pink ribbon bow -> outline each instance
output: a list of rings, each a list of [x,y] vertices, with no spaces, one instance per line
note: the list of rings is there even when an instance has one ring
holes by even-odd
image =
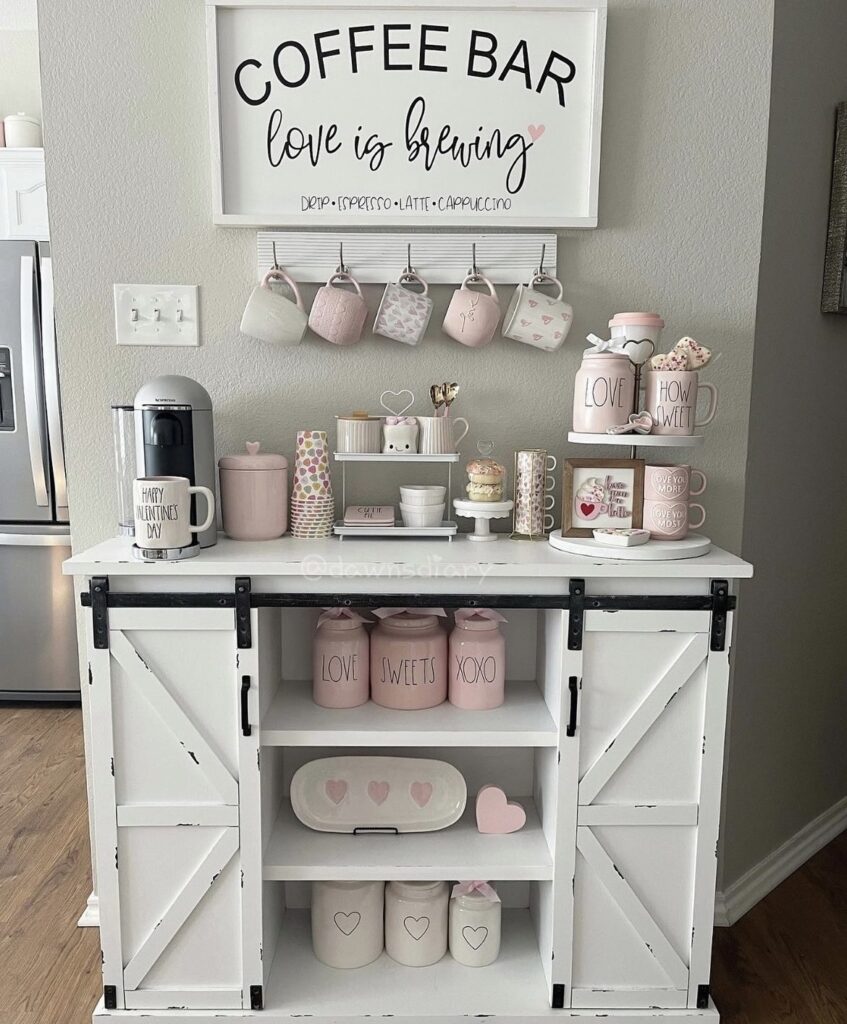
[[[487,882],[479,880],[459,882],[453,887],[451,895],[455,897],[474,893],[478,893],[491,902],[500,902],[500,898],[494,889]]]
[[[325,622],[344,618],[363,623],[369,621],[352,609],[345,607],[332,607],[324,609],[318,620],[317,625],[319,626]]]
[[[374,613],[378,618],[383,619],[399,615],[405,613],[418,616],[432,615],[437,616],[446,617],[446,611],[442,608],[395,607],[397,608],[385,608],[375,609]]]
[[[416,418],[411,416],[386,416],[384,419],[385,425],[395,426],[396,425],[402,425],[415,426],[417,422]]]
[[[455,611],[455,622],[462,622],[476,617],[498,622],[507,622],[508,620],[501,614],[494,609],[484,608],[462,608]]]

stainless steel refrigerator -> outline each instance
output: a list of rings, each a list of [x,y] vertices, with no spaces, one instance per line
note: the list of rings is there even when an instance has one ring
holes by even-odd
[[[79,685],[73,592],[71,580],[61,575],[61,565],[70,548],[59,385],[53,309],[52,263],[48,244],[25,241],[0,241],[0,700],[73,700],[79,698]]]

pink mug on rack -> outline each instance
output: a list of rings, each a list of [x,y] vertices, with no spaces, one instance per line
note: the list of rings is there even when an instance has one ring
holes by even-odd
[[[453,294],[443,322],[442,329],[449,337],[469,347],[480,347],[488,344],[494,338],[500,319],[500,306],[493,284],[482,274],[469,274]],[[470,289],[469,284],[482,284],[488,288],[488,294]]]
[[[347,271],[337,270],[317,292],[309,316],[308,325],[315,334],[336,345],[349,345],[359,341],[367,315],[367,306],[358,283]],[[346,290],[339,285],[345,283],[353,286],[353,291]]]

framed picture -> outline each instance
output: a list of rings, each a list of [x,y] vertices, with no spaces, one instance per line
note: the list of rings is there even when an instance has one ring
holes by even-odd
[[[590,537],[594,528],[640,528],[642,523],[644,472],[644,459],[567,459],[564,468],[563,517],[562,534],[567,537]]]
[[[847,102],[841,102],[836,109],[836,124],[829,213],[821,307],[823,313],[847,313],[847,276],[844,271],[847,258]]]
[[[206,0],[215,223],[231,225],[318,227],[384,225],[431,227],[596,227],[607,0],[535,0],[527,5],[510,0],[419,0],[407,6],[384,0]]]

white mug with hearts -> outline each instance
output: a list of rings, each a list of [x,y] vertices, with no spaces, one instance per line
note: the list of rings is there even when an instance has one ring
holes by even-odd
[[[504,337],[548,351],[555,351],[564,343],[573,321],[573,307],[562,299],[563,289],[560,280],[546,274],[536,274],[527,285],[519,284],[514,292],[504,318],[502,333]],[[543,285],[552,284],[558,292],[554,297],[540,290]]]
[[[382,954],[384,942],[384,883],[380,881],[315,881],[312,885],[311,919],[313,949],[318,960],[331,967],[347,969],[362,967],[372,962]]]
[[[433,301],[428,295],[428,285],[417,273],[407,272],[400,276],[397,282],[389,282],[386,287],[374,321],[373,333],[412,346],[418,345],[422,340],[429,324],[433,309]],[[422,290],[418,292],[413,290],[411,286],[419,286]]]
[[[397,962],[410,967],[425,967],[437,962],[447,953],[448,939],[448,903],[449,895],[447,883],[443,881],[395,881],[388,882],[385,894],[385,951]]]

